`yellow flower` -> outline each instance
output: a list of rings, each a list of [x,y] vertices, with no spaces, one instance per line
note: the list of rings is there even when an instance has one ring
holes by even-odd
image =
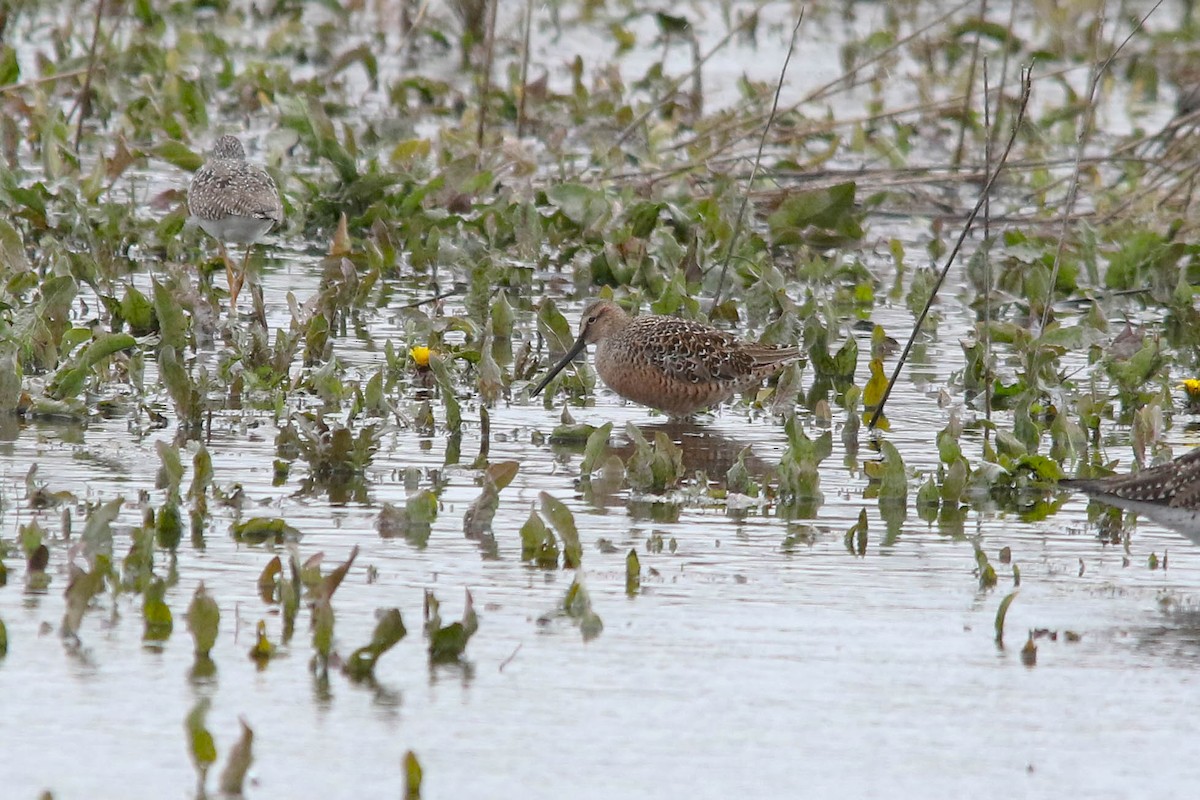
[[[1181,385],[1190,399],[1195,399],[1200,397],[1200,379],[1192,378],[1188,379],[1184,379],[1181,383]]]
[[[410,356],[418,368],[428,368],[429,364],[429,359],[432,352],[430,348],[422,346],[417,346],[410,349]]]

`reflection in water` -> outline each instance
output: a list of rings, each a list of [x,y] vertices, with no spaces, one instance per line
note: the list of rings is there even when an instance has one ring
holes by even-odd
[[[1200,509],[1170,507],[1161,504],[1122,500],[1120,505],[1094,499],[1089,503],[1088,516],[1090,521],[1096,523],[1102,541],[1113,544],[1127,540],[1137,525],[1137,518],[1140,516],[1182,535],[1194,543],[1200,544]],[[1132,513],[1122,514],[1122,508]]]
[[[681,449],[683,466],[686,474],[690,475],[701,471],[712,481],[723,482],[725,475],[736,462],[740,454],[752,445],[752,441],[735,439],[716,429],[689,421],[669,421],[660,423],[637,426],[647,441],[653,441],[657,432],[662,432]],[[745,465],[752,476],[760,477],[774,470],[777,465],[756,456],[752,449],[746,452]],[[626,461],[634,454],[635,447],[617,428],[613,433],[618,443],[609,447],[609,453],[614,454]],[[577,445],[555,445],[555,452],[582,453],[584,447],[581,443]]]
[[[1183,666],[1193,666],[1200,665],[1200,609],[1193,607],[1165,612],[1163,624],[1142,629],[1135,633],[1136,646],[1138,650],[1156,658],[1166,658]]]

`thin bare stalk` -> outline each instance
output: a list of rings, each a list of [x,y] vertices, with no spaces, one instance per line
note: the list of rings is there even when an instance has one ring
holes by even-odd
[[[965,146],[966,132],[972,101],[975,81],[982,40],[982,35],[976,30],[967,79],[967,86],[960,114],[961,119],[956,147],[952,163],[956,169],[961,165]],[[979,19],[981,23],[986,20],[988,5],[988,0],[980,0]],[[984,108],[987,109],[986,88],[985,90]],[[985,228],[987,218],[985,212]]]
[[[415,16],[409,16],[409,0],[402,0],[401,21],[401,39],[397,50],[403,54],[402,61],[409,68],[413,63],[411,43],[416,32],[418,32],[423,22],[431,0],[423,0]]]
[[[1017,117],[1014,122],[1008,142],[969,216],[935,283],[928,299],[917,319],[912,332],[868,424],[868,428],[874,428],[883,414],[885,404],[917,337],[941,286],[972,228],[974,222],[987,200],[992,188],[1002,171],[1021,128],[1029,102],[1031,90],[1031,69],[1026,69],[1022,75],[1022,86]]]
[[[526,122],[526,100],[528,81],[528,71],[530,59],[530,46],[533,9],[533,0],[526,0],[526,4],[523,24],[524,28],[520,72],[520,95],[518,100],[517,117],[517,139],[523,138]]]
[[[719,304],[729,264],[733,256],[743,223],[750,196],[750,189],[753,185],[760,165],[765,142],[776,115],[780,95],[786,74],[794,49],[797,36],[804,17],[803,7],[792,30],[789,45],[775,90],[771,111],[762,132],[746,191],[743,195],[735,225],[731,234],[729,245],[721,270],[713,301],[714,308]]]
[[[991,308],[992,282],[990,253],[991,239],[990,192],[984,195],[984,246],[982,253],[984,304],[984,317],[982,329],[982,340],[984,351],[983,368],[985,419],[990,423],[992,414],[991,391],[991,321],[992,317]],[[989,76],[988,61],[985,55],[983,67],[985,142],[985,165],[989,175],[992,171],[993,151],[993,141],[989,94]],[[989,442],[991,425],[984,425],[984,443]]]
[[[98,47],[105,0],[97,0],[92,39],[89,47],[88,64],[85,80],[70,114],[78,110],[79,114],[74,142],[74,150],[78,154],[84,125],[91,112],[91,89],[96,68],[96,54]]]
[[[989,136],[993,137],[999,133],[1004,117],[1003,90],[1007,85],[1008,70],[1010,59],[1010,48],[1006,44],[1002,49],[1001,67],[999,79],[1000,97],[997,103],[993,129],[989,131]],[[1022,5],[1019,0],[1013,0],[1010,4],[1010,12],[1006,30],[1011,36],[1015,26],[1015,20],[1018,6]],[[993,148],[995,143],[993,138]]]
[[[770,0],[760,0],[752,12],[748,15],[737,25],[732,28],[712,49],[696,62],[692,69],[672,83],[662,100],[649,106],[625,127],[616,138],[615,145],[620,146],[635,131],[665,102],[669,101],[685,83],[692,79],[693,73],[701,69],[707,61],[728,44],[740,30],[751,22],[763,8],[769,4]]]
[[[19,92],[32,87],[47,83],[52,83],[88,74],[89,68],[84,67],[73,70],[65,71],[51,75],[37,77],[18,83],[0,86],[0,95],[8,93]]]
[[[488,24],[485,41],[485,61],[480,81],[481,91],[477,131],[477,147],[479,151],[480,165],[482,165],[484,139],[487,111],[494,57],[495,29],[499,0],[490,0],[488,7]]]
[[[942,24],[962,10],[971,5],[976,0],[963,0],[961,2],[924,26],[901,38],[888,47],[880,51],[862,63],[855,64],[851,71],[810,92],[807,96],[789,110],[793,110],[801,105],[822,98],[834,88],[845,82],[849,75],[885,58],[936,27]]]
[[[408,303],[400,306],[401,309],[412,309],[453,296],[462,292],[465,287],[459,286],[450,289],[426,298]]]
[[[1115,58],[1121,51],[1142,28],[1147,20],[1161,5],[1164,0],[1157,0],[1154,6],[1138,20],[1137,24],[1107,58],[1094,69],[1089,84],[1085,113],[1078,138],[1075,155],[1076,161],[1063,210],[1063,217],[1052,267],[1047,298],[1042,311],[1041,328],[1043,332],[1048,324],[1053,293],[1065,248],[1068,229],[1068,219],[1073,212],[1077,198],[1080,172],[1079,165],[1091,136],[1095,118],[1096,95],[1099,83]],[[1097,38],[1101,33],[1104,25],[1100,23],[1097,27]]]

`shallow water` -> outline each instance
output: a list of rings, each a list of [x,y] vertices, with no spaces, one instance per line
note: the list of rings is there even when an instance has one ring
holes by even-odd
[[[6,771],[12,787],[53,787],[57,797],[94,797],[98,786],[125,798],[187,796],[193,779],[181,721],[199,695],[214,698],[209,724],[221,749],[232,745],[239,715],[254,728],[258,792],[326,796],[395,793],[404,750],[419,752],[428,796],[727,796],[731,793],[869,796],[1059,796],[1065,784],[1098,797],[1183,793],[1200,775],[1189,750],[1195,720],[1179,696],[1191,686],[1200,651],[1197,615],[1164,612],[1163,597],[1189,607],[1200,581],[1200,551],[1176,533],[1139,524],[1128,551],[1099,542],[1076,498],[1043,523],[1022,523],[1012,515],[969,512],[960,528],[993,558],[1007,545],[1022,573],[1020,594],[1009,612],[1006,649],[993,644],[993,615],[1012,581],[1002,565],[1000,588],[979,592],[971,543],[909,516],[890,538],[859,469],[845,469],[840,442],[821,470],[825,502],[811,522],[780,519],[771,508],[733,516],[722,509],[630,502],[624,492],[603,503],[586,502],[576,490],[579,458],[532,440],[556,426],[558,413],[521,403],[492,410],[491,460],[518,459],[521,472],[503,493],[494,528],[500,557],[492,558],[462,534],[462,514],[479,492],[473,470],[443,464],[446,436],[388,432],[370,471],[366,503],[298,493],[306,470],[298,463],[284,486],[271,486],[275,428],[268,414],[216,420],[208,442],[219,487],[239,482],[247,493],[242,515],[283,516],[303,532],[300,549],[338,563],[358,544],[360,559],[336,597],[337,641],[343,654],[369,639],[376,608],[399,606],[412,633],[379,663],[377,687],[351,685],[336,672],[326,693],[311,676],[304,613],[288,655],[259,672],[246,654],[260,618],[278,641],[280,620],[255,592],[255,577],[276,550],[235,544],[227,530],[235,512],[215,506],[202,550],[184,543],[169,598],[177,630],[163,648],[142,646],[139,603],[103,597],[85,618],[80,652],[68,652],[57,634],[66,579],[61,558],[47,594],[23,594],[18,566],[0,600],[12,647],[0,673],[7,688]],[[157,464],[152,437],[130,438],[124,422],[91,421],[85,429],[30,423],[4,436],[8,531],[32,515],[18,499],[25,466],[35,460],[51,489],[98,501],[152,487]],[[542,490],[569,502],[583,537],[586,580],[605,632],[586,645],[574,625],[552,617],[572,577],[521,565],[517,531]],[[735,405],[689,431],[672,428],[697,465],[719,468],[748,443],[764,462],[776,463],[785,443],[780,425]],[[418,628],[423,589],[434,589],[451,619],[470,588],[482,626],[468,648],[469,667],[429,668]],[[378,536],[375,525],[382,502],[404,503],[403,469],[441,470],[442,506],[425,548]],[[948,411],[904,380],[891,400],[892,440],[914,469],[936,467],[930,432],[944,426]],[[191,649],[182,614],[199,579],[222,604],[215,685],[189,685]],[[945,383],[957,348],[950,303],[939,335],[909,372]],[[577,420],[653,427],[661,421],[601,390]],[[1040,640],[1037,667],[1023,667],[1017,651],[1033,627],[1081,634],[1079,642]],[[286,287],[305,295],[304,271],[293,265],[264,276],[274,315]],[[854,557],[841,540],[864,507],[871,522],[867,554]],[[636,547],[647,578],[634,599],[624,594],[624,556]],[[783,547],[788,533],[812,523],[812,543]],[[478,448],[477,426],[468,425],[461,448],[467,462]],[[1169,568],[1150,571],[1147,556],[1169,551]],[[338,357],[367,365],[372,357],[349,346]],[[650,553],[645,542],[656,534],[677,546]],[[119,523],[136,524],[141,513],[130,503]],[[1153,754],[1153,774],[1132,754]],[[617,552],[598,551],[600,538],[611,540]],[[128,547],[118,526],[117,556]],[[1192,435],[1176,427],[1180,446]]]
[[[707,797],[800,795],[814,797],[1183,797],[1200,781],[1191,746],[1199,725],[1187,700],[1200,662],[1200,548],[1175,532],[1139,521],[1127,547],[1103,543],[1078,496],[1038,523],[986,506],[931,526],[912,510],[891,530],[867,490],[860,463],[873,457],[866,432],[856,459],[847,459],[838,434],[845,412],[834,411],[834,453],[821,464],[822,503],[813,519],[787,519],[773,505],[733,511],[660,498],[585,495],[578,485],[580,453],[543,442],[559,419],[515,386],[514,399],[491,410],[490,460],[520,462],[518,477],[503,491],[495,523],[496,555],[463,534],[462,515],[481,491],[471,464],[480,447],[478,405],[465,397],[461,463],[445,464],[449,436],[387,426],[361,498],[308,490],[300,460],[282,485],[273,485],[276,425],[270,412],[247,410],[218,414],[206,439],[218,487],[246,492],[241,511],[214,503],[202,547],[185,539],[178,553],[179,583],[167,591],[176,629],[164,646],[143,645],[140,598],[102,594],[85,617],[76,651],[58,635],[70,542],[53,541],[49,591],[24,592],[24,566],[12,556],[0,607],[11,645],[1,665],[5,793],[27,798],[48,787],[57,799],[193,797],[195,779],[182,722],[199,697],[213,698],[208,722],[223,762],[243,717],[255,732],[252,797],[396,796],[402,783],[401,758],[411,748],[424,766],[424,797]],[[312,677],[306,610],[284,655],[260,671],[247,656],[260,618],[278,643],[282,621],[256,592],[256,577],[279,548],[236,544],[228,526],[251,516],[280,516],[302,531],[299,552],[339,563],[358,545],[359,559],[335,597],[337,649],[344,655],[369,640],[378,608],[400,607],[410,634],[377,665],[377,684],[355,686],[334,670],[327,688]],[[0,492],[5,540],[35,516],[56,536],[61,510],[32,511],[22,494],[26,470],[35,462],[47,487],[94,503],[122,496],[128,501],[115,527],[117,561],[129,550],[129,527],[141,523],[137,492],[153,488],[159,463],[154,442],[174,439],[174,428],[139,435],[123,418],[70,426],[42,422],[0,427]],[[912,470],[927,474],[938,466],[934,437],[951,415],[936,397],[962,363],[960,342],[974,318],[948,285],[937,330],[906,369],[888,404],[888,436]],[[677,436],[689,465],[719,481],[743,446],[753,447],[752,471],[775,465],[787,445],[780,420],[735,404],[682,429],[599,388],[590,407],[571,409],[578,422],[614,422],[618,444],[626,422]],[[518,531],[544,491],[571,506],[583,541],[586,584],[605,631],[585,644],[577,627],[555,614],[574,575],[522,565]],[[262,279],[271,327],[288,325],[287,291],[304,301],[319,287],[318,243],[276,241]],[[448,619],[457,619],[468,588],[481,619],[462,666],[430,668],[420,630],[423,591],[434,590]],[[422,489],[441,481],[439,515],[425,546],[379,535],[376,525],[383,503],[403,506],[410,468],[420,469]],[[406,342],[398,305],[427,297],[427,287],[404,286],[369,322],[371,339],[337,338],[333,352],[359,378],[374,373],[382,359],[373,341]],[[193,651],[183,613],[200,580],[221,605],[214,681],[189,682]],[[1013,578],[998,554],[1006,546],[1021,571],[1020,593],[1010,609],[1004,648],[994,643],[993,617]],[[925,222],[877,223],[864,250],[896,234],[916,253]],[[900,338],[913,322],[900,305],[875,309],[871,318]],[[842,539],[864,508],[870,522],[867,553],[854,556]],[[980,591],[972,539],[1001,573],[997,589]],[[642,559],[642,592],[625,594],[625,555],[634,548]],[[1038,639],[1037,665],[1024,666],[1018,651],[1033,628],[1060,634]],[[1178,416],[1165,438],[1180,452],[1198,437]],[[183,182],[162,173],[145,181],[156,190]],[[977,454],[978,431],[963,436]],[[565,302],[572,323],[580,303]],[[1151,570],[1151,553],[1169,564]],[[215,364],[215,348],[197,356]]]

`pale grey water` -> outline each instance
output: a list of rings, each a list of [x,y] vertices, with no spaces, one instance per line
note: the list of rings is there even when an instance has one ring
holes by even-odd
[[[63,614],[67,543],[52,543],[52,584],[45,594],[24,593],[21,559],[8,557],[9,583],[0,593],[11,649],[0,665],[4,796],[33,797],[46,787],[58,798],[192,798],[195,783],[182,721],[200,696],[214,700],[209,720],[223,763],[242,716],[257,733],[250,797],[399,796],[402,755],[412,748],[425,768],[424,797],[931,797],[1190,797],[1200,777],[1191,747],[1200,727],[1192,710],[1200,652],[1200,550],[1177,533],[1142,522],[1128,549],[1100,543],[1079,497],[1042,522],[1024,522],[1011,512],[969,511],[960,529],[927,525],[911,507],[898,535],[890,538],[859,468],[847,469],[839,436],[820,473],[825,500],[814,521],[781,519],[773,508],[738,515],[689,505],[665,514],[620,494],[606,504],[584,500],[576,488],[579,459],[532,440],[556,426],[559,412],[525,404],[518,389],[515,403],[491,410],[491,461],[518,459],[521,472],[504,492],[494,527],[501,557],[492,560],[462,534],[462,515],[480,491],[469,465],[479,448],[478,409],[466,400],[462,465],[442,467],[448,437],[390,428],[369,472],[368,503],[332,504],[327,494],[299,495],[306,468],[298,461],[284,486],[272,486],[275,427],[270,413],[245,411],[218,416],[208,443],[218,487],[241,483],[249,499],[241,516],[282,516],[302,531],[301,557],[324,551],[327,564],[341,562],[357,544],[360,558],[335,597],[337,649],[344,655],[368,640],[377,608],[399,606],[411,633],[378,664],[378,687],[352,685],[336,672],[325,696],[309,671],[308,611],[302,611],[288,654],[259,672],[247,655],[259,618],[277,643],[281,620],[257,595],[255,578],[277,549],[236,545],[228,533],[234,512],[214,503],[204,549],[179,547],[179,584],[167,592],[176,630],[164,647],[143,647],[140,597],[102,595],[83,621],[81,654],[68,653],[57,631]],[[133,436],[124,421],[94,419],[84,428],[35,423],[0,429],[1,534],[8,542],[34,515],[23,499],[23,476],[32,462],[50,488],[93,501],[127,498],[115,537],[118,561],[127,552],[137,493],[154,485],[156,439],[172,439],[174,429]],[[963,364],[959,343],[972,320],[948,285],[938,333],[906,371],[890,401],[888,441],[921,473],[937,468],[934,435],[950,418],[933,393]],[[539,622],[559,606],[573,575],[523,566],[517,532],[543,490],[571,505],[583,540],[586,582],[605,631],[588,644],[565,619]],[[374,526],[382,503],[404,504],[403,469],[443,470],[442,506],[426,548],[379,536]],[[422,592],[434,589],[448,619],[457,619],[469,587],[482,622],[466,653],[470,668],[429,668],[420,631]],[[193,656],[182,613],[201,579],[222,607],[216,684],[196,687],[186,680]],[[303,301],[317,289],[319,268],[306,243],[284,242],[263,280],[271,325],[287,325],[286,291]],[[779,421],[735,407],[722,411],[703,426],[726,454],[748,444],[767,462],[776,463],[786,443]],[[594,407],[572,410],[580,422],[655,425],[662,421],[600,389]],[[997,554],[1006,545],[1022,571],[1021,593],[1010,608],[1005,649],[993,644],[993,615],[1013,581]],[[335,353],[365,380],[382,358],[351,337],[337,340]],[[712,63],[717,76],[730,74],[753,52],[754,79],[772,81],[778,66],[759,51],[733,49],[734,61]],[[1025,667],[1017,656],[1027,630],[1076,631],[1081,641],[1040,639],[1037,666]],[[979,591],[972,545],[955,531],[977,539],[1001,574],[996,590]],[[871,528],[866,556],[848,553],[842,537],[865,507]],[[624,557],[631,547],[642,557],[643,592],[632,599],[624,593]],[[872,313],[894,337],[907,334],[912,316],[902,305]],[[1199,439],[1180,415],[1165,436],[1179,453]],[[374,337],[403,337],[395,318],[383,311],[370,320]],[[784,549],[784,537],[811,521],[816,540]],[[863,251],[903,231],[879,223]],[[657,534],[678,546],[651,553],[644,543]],[[146,185],[183,185],[181,175],[157,174]],[[1169,569],[1149,570],[1146,559],[1169,552]],[[38,517],[53,535],[59,528],[55,509]],[[963,448],[978,459],[977,433],[967,432]],[[611,555],[595,548],[601,537],[618,546]],[[858,461],[873,457],[864,433]],[[731,89],[717,81],[714,103]],[[397,291],[396,302],[422,298]]]
[[[218,424],[209,443],[218,486],[242,483],[249,499],[243,515],[282,515],[303,532],[302,556],[321,551],[335,564],[358,544],[360,559],[335,598],[338,649],[344,654],[368,639],[377,607],[399,606],[412,633],[379,663],[377,691],[333,676],[330,697],[321,697],[309,671],[308,613],[302,613],[289,654],[258,673],[246,653],[260,617],[278,641],[279,619],[257,596],[254,579],[275,550],[236,545],[227,533],[232,511],[215,505],[203,552],[181,545],[178,584],[168,594],[177,630],[163,649],[141,647],[140,599],[103,597],[84,620],[82,656],[68,654],[57,634],[66,579],[60,555],[48,594],[22,595],[22,569],[13,558],[0,606],[12,644],[0,672],[7,700],[4,737],[7,784],[26,797],[47,786],[59,797],[185,797],[193,785],[182,720],[199,695],[214,698],[209,722],[223,754],[233,744],[240,715],[256,730],[255,796],[377,796],[398,792],[401,754],[413,748],[425,766],[426,796],[632,797],[806,794],[810,796],[1060,796],[1064,787],[1100,798],[1184,794],[1200,775],[1189,748],[1196,724],[1187,702],[1200,652],[1197,616],[1163,613],[1163,596],[1193,607],[1200,582],[1200,552],[1181,536],[1149,524],[1138,525],[1128,556],[1087,529],[1084,501],[1074,500],[1045,522],[1024,524],[1010,515],[968,513],[962,530],[978,538],[1002,575],[997,590],[978,591],[972,547],[909,514],[898,537],[886,544],[876,502],[862,498],[865,479],[843,467],[841,446],[824,462],[816,541],[784,550],[788,521],[755,510],[739,521],[719,509],[682,508],[671,521],[653,521],[634,503],[594,507],[575,491],[578,456],[563,459],[529,437],[557,425],[557,412],[520,404],[493,409],[491,460],[520,460],[521,472],[503,493],[495,527],[501,558],[489,561],[462,533],[462,515],[479,490],[466,466],[446,468],[441,510],[426,549],[379,537],[374,526],[382,502],[403,503],[403,468],[441,469],[447,437],[388,432],[370,472],[370,503],[333,506],[320,496],[295,497],[306,469],[297,462],[285,486],[271,487],[274,429],[269,415],[245,412],[257,427]],[[123,422],[92,421],[86,430],[25,424],[3,444],[7,536],[30,517],[17,488],[31,461],[51,487],[99,501],[154,485],[154,438],[130,439]],[[516,532],[542,490],[569,502],[583,537],[586,580],[605,632],[587,645],[567,621],[537,622],[560,603],[572,575],[522,566]],[[470,587],[482,626],[467,650],[471,669],[429,668],[419,630],[422,591],[433,588],[454,619]],[[932,432],[944,426],[948,412],[904,380],[891,400],[892,441],[916,470],[935,468]],[[217,685],[197,690],[187,682],[192,647],[181,616],[199,579],[222,605]],[[704,428],[775,463],[785,446],[779,423],[731,407]],[[996,554],[1008,545],[1022,571],[1021,593],[1010,609],[1006,649],[992,643],[995,610],[1012,581]],[[950,304],[938,339],[927,347],[929,362],[911,368],[943,382],[957,365]],[[657,424],[649,414],[600,391],[594,407],[574,411],[580,421]],[[1079,643],[1040,641],[1037,667],[1023,667],[1016,651],[1030,628],[1078,632]],[[869,512],[870,538],[866,557],[852,556],[841,539],[862,508]],[[287,286],[304,297],[304,276],[295,268],[266,275],[266,295],[277,303]],[[636,546],[647,578],[639,597],[624,595],[624,555]],[[677,552],[648,553],[644,542],[654,533],[677,542]],[[479,446],[470,422],[461,449],[468,463]],[[338,357],[367,365],[367,355],[339,342]],[[1169,550],[1169,570],[1150,571],[1145,559]],[[116,457],[118,467],[79,457],[88,450]],[[611,539],[619,552],[599,553],[597,539]],[[1169,435],[1182,446],[1192,435],[1176,426]],[[137,508],[126,508],[124,525],[138,521]],[[129,546],[118,528],[117,556]],[[57,510],[42,523],[57,531]]]

